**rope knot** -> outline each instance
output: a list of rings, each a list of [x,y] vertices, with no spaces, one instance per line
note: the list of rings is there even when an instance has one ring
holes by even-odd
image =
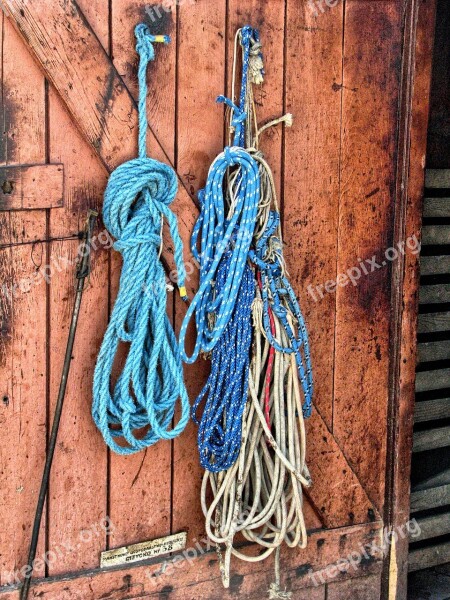
[[[162,43],[166,44],[170,43],[170,37],[166,35],[152,35],[148,27],[145,23],[140,23],[135,28],[135,36],[137,41],[136,46],[136,52],[140,55],[141,59],[147,62],[154,60],[154,52],[153,43]]]

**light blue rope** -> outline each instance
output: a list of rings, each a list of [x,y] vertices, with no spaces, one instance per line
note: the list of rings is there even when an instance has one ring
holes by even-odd
[[[148,62],[154,58],[153,37],[145,24],[139,24],[134,31],[137,39],[136,49],[140,56],[138,73],[139,85],[139,157],[121,165],[110,176],[105,193],[103,217],[108,230],[117,240],[113,247],[123,254],[123,263],[118,294],[97,360],[94,376],[92,415],[109,448],[120,454],[132,454],[155,443],[160,439],[173,439],[183,431],[189,419],[189,400],[183,380],[182,363],[178,344],[166,311],[167,294],[165,274],[160,259],[162,218],[166,218],[174,244],[174,256],[178,271],[178,286],[183,289],[186,275],[183,259],[183,247],[178,231],[176,218],[169,208],[176,194],[178,185],[176,174],[169,166],[147,157],[146,148],[147,121],[146,108],[147,89],[146,76]],[[111,394],[111,373],[120,341],[129,344],[126,361]],[[170,429],[177,398],[181,398],[181,417],[175,427]],[[135,431],[150,426],[144,436],[136,436]],[[118,444],[114,438],[124,438],[128,445],[124,447]],[[166,35],[163,40],[168,43],[169,39]]]
[[[196,361],[200,351],[209,352],[216,346],[232,315],[246,263],[255,225],[260,194],[260,183],[258,165],[251,155],[241,148],[228,148],[215,159],[210,168],[205,189],[199,196],[201,204],[201,212],[192,234],[191,247],[194,257],[200,264],[200,279],[199,288],[187,311],[180,330],[180,343],[183,360],[189,363]],[[224,180],[228,169],[237,164],[240,168],[239,188],[233,214],[229,220],[225,219]],[[188,325],[194,311],[197,330],[197,338],[192,355],[188,356],[184,348]],[[227,248],[231,249],[230,267],[221,289],[216,284],[217,272],[221,260]],[[200,253],[195,245],[201,229]],[[212,318],[214,323],[212,328],[209,324]]]
[[[245,102],[251,39],[258,39],[251,28],[243,28],[241,42],[244,47],[244,60],[239,107],[222,95],[217,99],[232,109],[232,126],[235,131],[234,146],[226,149],[215,160],[210,168],[205,189],[199,195],[202,210],[191,237],[191,249],[195,259],[200,263],[200,280],[199,289],[187,312],[181,328],[180,339],[184,361],[193,362],[201,351],[211,353],[211,372],[203,389],[197,398],[192,409],[193,420],[199,425],[198,443],[201,466],[214,473],[225,470],[233,465],[240,453],[243,411],[247,400],[250,353],[252,334],[251,308],[256,288],[254,274],[247,258],[254,233],[260,196],[260,180],[258,164],[252,156],[241,147],[245,142]],[[184,350],[184,342],[189,321],[195,312],[197,338],[192,356],[188,357]],[[226,200],[231,201],[227,184],[234,177],[234,204],[229,219],[225,218]],[[202,417],[197,418],[197,411],[204,401]],[[200,249],[196,248],[200,235]]]

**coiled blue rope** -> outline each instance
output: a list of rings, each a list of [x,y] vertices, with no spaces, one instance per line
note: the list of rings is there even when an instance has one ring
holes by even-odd
[[[203,389],[197,398],[192,408],[192,416],[195,423],[199,425],[198,438],[200,461],[203,468],[213,472],[223,471],[232,466],[238,456],[241,444],[242,418],[248,391],[249,361],[249,349],[252,338],[251,308],[255,295],[255,281],[252,269],[246,262],[233,313],[217,344],[212,351],[210,375]],[[219,267],[217,274],[217,286],[220,290],[226,283],[233,262],[232,251],[227,251]],[[198,419],[196,414],[200,404],[206,396],[206,401],[201,419]]]
[[[187,311],[180,330],[180,343],[183,360],[189,363],[194,362],[201,351],[208,352],[212,351],[219,341],[232,316],[249,251],[255,225],[260,190],[258,166],[252,157],[241,148],[228,148],[216,158],[210,169],[205,189],[199,196],[201,204],[201,212],[194,228],[191,240],[191,249],[195,258],[200,264],[200,279],[199,288]],[[225,218],[224,181],[228,169],[236,165],[240,167],[240,182],[233,213],[229,219]],[[184,348],[188,324],[195,311],[197,338],[192,355],[188,356]],[[223,284],[219,287],[216,282],[218,269],[223,256],[228,248],[231,252],[230,266]],[[201,229],[200,254],[197,248],[197,239]],[[213,316],[214,328],[208,325]]]
[[[262,287],[261,292],[263,303],[263,323],[265,334],[270,344],[278,351],[284,353],[294,353],[300,380],[304,395],[303,414],[305,418],[311,416],[312,406],[313,386],[312,371],[307,330],[301,310],[293,289],[284,272],[281,241],[275,234],[279,226],[280,220],[279,212],[271,210],[265,231],[257,243],[255,250],[250,250],[249,257],[261,274]],[[269,313],[269,307],[277,317],[287,334],[291,346],[281,346],[272,334]],[[288,310],[296,320],[298,332],[296,334],[288,320]]]
[[[256,285],[253,271],[248,261],[248,255],[254,232],[260,197],[260,179],[258,165],[253,157],[241,147],[245,142],[245,105],[250,47],[252,28],[243,28],[247,31],[240,41],[244,46],[244,64],[239,107],[223,96],[219,96],[218,101],[227,104],[233,111],[232,126],[235,130],[234,147],[228,147],[215,159],[209,171],[205,189],[199,195],[202,210],[191,237],[191,249],[195,258],[200,264],[200,280],[199,289],[187,312],[180,331],[180,343],[184,360],[189,363],[196,359],[200,351],[211,352],[211,371],[205,386],[192,407],[192,419],[199,425],[198,443],[201,466],[210,471],[217,472],[228,469],[237,459],[241,445],[242,417],[248,394],[249,359],[252,336],[251,308],[255,295]],[[195,312],[197,337],[192,356],[187,356],[183,346],[189,321]],[[197,411],[204,400],[204,408],[201,418],[197,418]],[[229,213],[225,216],[226,200],[233,206]],[[200,235],[200,250],[196,247]]]
[[[146,148],[147,119],[146,110],[147,85],[146,74],[148,62],[154,58],[153,41],[170,42],[167,36],[152,36],[143,23],[135,28],[136,49],[140,56],[138,73],[139,87],[139,157],[121,165],[110,176],[105,193],[103,217],[108,230],[117,240],[113,247],[123,254],[123,262],[119,291],[99,353],[94,375],[92,415],[109,448],[120,454],[131,454],[149,446],[161,439],[172,439],[182,432],[189,420],[189,400],[184,383],[181,357],[173,329],[166,313],[166,283],[164,270],[160,260],[162,218],[166,218],[174,245],[174,255],[177,267],[180,292],[185,297],[184,283],[186,275],[183,259],[183,247],[178,231],[176,218],[169,208],[176,194],[178,185],[175,173],[169,166],[147,157]],[[120,341],[129,344],[126,361],[111,394],[111,372]],[[170,429],[177,398],[181,398],[181,416],[174,428]],[[149,426],[144,436],[135,436],[136,431]],[[122,438],[128,443],[125,447],[116,443],[115,438]]]

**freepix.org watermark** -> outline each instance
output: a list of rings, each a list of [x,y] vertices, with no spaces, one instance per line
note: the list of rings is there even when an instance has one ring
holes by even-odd
[[[27,576],[34,571],[42,571],[44,567],[53,568],[64,563],[68,556],[72,554],[81,552],[84,545],[90,543],[97,538],[103,538],[113,532],[115,528],[109,517],[105,517],[85,529],[79,531],[77,539],[64,540],[59,544],[52,545],[52,549],[47,551],[40,557],[36,557],[31,565],[25,565],[12,571],[3,571],[1,574],[1,580],[8,583],[9,585],[18,584]]]
[[[187,5],[191,6],[196,4],[196,0],[163,0],[160,4],[152,5],[147,5],[145,8],[145,12],[148,17],[152,23],[158,22],[163,18],[164,14],[171,12],[172,8],[178,6],[183,6]]]
[[[335,279],[329,280],[324,283],[314,286],[310,284],[307,288],[309,294],[315,302],[323,298],[325,294],[330,294],[336,292],[337,287],[345,287],[350,284],[356,286],[359,280],[364,276],[369,276],[373,273],[384,267],[390,262],[397,260],[400,255],[404,255],[408,251],[414,254],[418,254],[421,248],[419,240],[414,234],[406,240],[398,242],[397,246],[389,248],[384,252],[384,256],[379,263],[376,254],[365,260],[358,258],[358,264],[337,275]]]
[[[392,543],[405,538],[413,539],[418,537],[421,533],[420,526],[416,519],[412,519],[394,530],[390,531],[386,528],[380,541],[374,541],[366,545],[361,545],[358,549],[351,552],[346,556],[329,565],[323,569],[318,571],[311,570],[308,575],[314,586],[319,586],[337,577],[341,574],[346,574],[352,571],[357,571],[365,560],[370,560],[376,555],[382,557],[386,556],[388,549]]]

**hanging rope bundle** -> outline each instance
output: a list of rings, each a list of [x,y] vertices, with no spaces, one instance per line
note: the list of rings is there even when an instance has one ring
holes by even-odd
[[[181,433],[189,420],[189,402],[183,379],[182,362],[176,338],[166,312],[167,296],[165,274],[160,260],[163,219],[166,219],[174,245],[174,254],[178,272],[180,295],[186,298],[182,242],[178,232],[176,218],[169,207],[177,192],[177,178],[172,168],[148,157],[146,150],[147,119],[146,110],[147,87],[146,78],[147,64],[155,58],[152,42],[169,42],[168,36],[152,36],[144,24],[139,24],[135,30],[137,51],[140,57],[138,73],[139,87],[139,157],[121,165],[110,176],[104,198],[103,217],[107,230],[117,239],[113,247],[123,254],[123,263],[118,294],[97,360],[94,376],[92,415],[109,448],[120,454],[132,454],[155,443],[160,439],[172,439]],[[112,368],[120,342],[129,344],[126,361],[111,393]],[[178,397],[181,401],[181,417],[176,426],[170,429]],[[119,445],[114,438],[123,438],[128,446]],[[135,435],[145,427],[149,428],[144,435]]]
[[[193,254],[200,264],[200,282],[199,289],[187,312],[181,328],[180,337],[184,361],[191,362],[196,359],[200,351],[211,352],[211,372],[205,386],[194,403],[192,414],[194,421],[199,424],[198,443],[201,465],[212,472],[224,471],[234,463],[240,450],[242,417],[248,393],[249,358],[251,341],[251,308],[255,293],[255,281],[248,259],[258,212],[260,186],[258,165],[251,155],[239,146],[244,139],[244,129],[246,96],[242,94],[240,108],[222,95],[217,102],[225,103],[232,111],[232,127],[235,132],[233,144],[217,157],[210,168],[205,189],[199,195],[202,210],[193,232],[191,245]],[[197,338],[192,357],[187,357],[184,350],[184,341],[189,321],[195,311]],[[246,61],[242,87],[247,88],[248,65],[250,60],[251,28],[244,42]],[[202,418],[197,418],[198,407],[204,401]],[[200,253],[197,247],[197,239],[201,232]]]
[[[289,282],[282,251],[283,246],[275,187],[272,172],[259,148],[259,139],[264,130],[281,122],[292,125],[292,115],[287,115],[257,128],[252,86],[246,84],[246,74],[261,58],[261,45],[257,32],[247,27],[237,32],[235,48],[240,40],[243,57],[243,78],[239,110],[232,101],[227,101],[232,110],[231,131],[252,157],[258,168],[260,189],[258,211],[248,258],[252,265],[252,278],[257,280],[256,293],[252,305],[253,327],[253,342],[248,381],[248,401],[243,409],[242,432],[238,455],[227,470],[207,468],[203,479],[201,499],[208,536],[216,543],[224,586],[229,587],[231,555],[250,562],[261,561],[275,551],[275,581],[270,587],[270,598],[290,598],[290,593],[281,591],[280,580],[279,549],[284,542],[291,547],[305,547],[307,539],[303,511],[303,488],[311,484],[306,462],[306,442],[304,418],[310,415],[312,403],[312,375],[307,332],[297,299]],[[246,553],[236,548],[235,537],[238,533],[245,539],[263,547],[262,553]],[[215,348],[224,355],[230,354],[231,342],[223,347],[221,338]],[[233,73],[233,99],[236,67],[236,49]],[[225,388],[218,386],[217,396],[222,398]],[[217,382],[216,378],[210,381],[210,392]]]

